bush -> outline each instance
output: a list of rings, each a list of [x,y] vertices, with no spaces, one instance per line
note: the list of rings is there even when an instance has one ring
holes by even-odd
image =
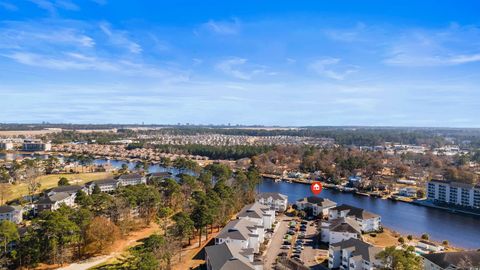
[[[372,237],[376,237],[378,235],[375,233],[371,233],[370,236]]]
[[[413,240],[413,236],[412,235],[408,235],[407,238],[409,241]]]
[[[401,238],[398,238],[398,242],[401,244],[404,244],[405,243],[405,239],[403,237],[399,237]]]
[[[429,240],[429,235],[425,233],[423,235],[422,233],[421,239],[425,240]]]

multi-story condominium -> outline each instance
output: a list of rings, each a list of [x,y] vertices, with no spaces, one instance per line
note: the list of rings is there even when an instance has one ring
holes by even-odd
[[[236,245],[243,249],[249,248],[253,250],[254,253],[259,251],[260,244],[264,241],[265,233],[263,226],[259,225],[252,221],[245,219],[236,219],[238,220],[231,221],[223,228],[215,238],[215,244],[219,244],[226,243]]]
[[[43,143],[42,141],[38,140],[24,140],[22,147],[22,150],[25,151],[50,151],[51,149],[51,144],[49,143]]]
[[[248,248],[241,248],[235,244],[227,243],[223,243],[217,245],[207,246],[205,249],[205,258],[206,266],[207,270],[263,270],[263,262],[255,260],[253,250]]]
[[[128,174],[122,175],[118,177],[119,185],[122,186],[137,185],[142,184],[146,184],[146,177],[143,176],[137,173],[130,173],[132,174]]]
[[[243,207],[242,209],[237,215],[237,219],[246,219],[254,222],[259,225],[264,227],[266,229],[271,229],[273,224],[275,220],[275,211],[268,206],[263,205],[257,202]]]
[[[23,219],[23,208],[19,206],[2,205],[1,207],[0,205],[0,221],[5,220],[7,220],[16,224],[22,223]]]
[[[88,182],[85,186],[86,186],[88,190],[88,194],[90,194],[92,193],[95,186],[97,186],[99,187],[101,192],[112,192],[116,190],[119,186],[119,181],[115,179],[107,179],[103,180],[100,180]]]
[[[329,210],[337,205],[336,203],[328,199],[314,196],[309,196],[311,197],[307,197],[297,200],[295,204],[298,210],[306,210],[311,209],[313,217],[314,216],[322,215],[324,216],[328,216]]]
[[[321,237],[321,241],[326,242],[332,244],[347,240],[353,238],[357,239],[361,239],[361,229],[355,219],[348,217],[342,217],[335,219],[321,222],[321,228],[320,233]]]
[[[268,192],[264,193],[259,193],[257,196],[256,201],[264,205],[269,206],[273,209],[278,212],[282,212],[286,211],[288,204],[288,196],[283,194],[272,192]]]
[[[367,232],[371,232],[380,230],[381,226],[381,220],[380,216],[373,213],[367,211],[363,209],[352,206],[346,204],[342,204],[342,205],[329,209],[329,213],[328,215],[330,220],[335,219],[342,217],[349,217],[354,219],[357,223],[363,233]]]
[[[359,269],[364,270],[368,270],[379,269],[382,265],[380,260],[376,259],[377,254],[382,251],[382,248],[376,247],[354,238],[332,244],[330,244],[329,248],[328,269],[334,269],[338,268],[342,270],[355,270]]]
[[[7,141],[0,141],[0,150],[13,150],[14,146],[13,142]]]
[[[476,185],[452,181],[432,180],[427,183],[427,199],[435,203],[472,208],[480,208],[480,185]]]
[[[67,206],[71,207],[75,206],[75,203],[76,193],[64,192],[58,192],[50,195],[46,194],[37,201],[35,205],[35,212],[40,212],[48,210],[50,211],[54,211],[60,208],[63,204]]]
[[[480,251],[461,251],[459,252],[448,252],[438,253],[422,254],[424,262],[424,270],[442,270],[465,269],[480,269]]]

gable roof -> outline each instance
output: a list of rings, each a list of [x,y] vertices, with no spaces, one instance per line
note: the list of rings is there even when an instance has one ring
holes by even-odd
[[[244,207],[242,209],[238,214],[237,217],[245,217],[258,218],[262,218],[263,216],[267,216],[271,215],[266,212],[271,209],[270,208],[257,202],[255,202],[255,203],[247,205]]]
[[[83,188],[82,187],[77,185],[68,185],[66,186],[60,186],[52,188],[47,190],[47,193],[53,192],[56,193],[62,192],[75,193],[79,190]]]
[[[107,185],[114,185],[118,184],[118,180],[114,179],[103,179],[105,180],[100,180],[92,181],[86,184],[89,185],[100,185],[98,186]]]
[[[355,256],[359,256],[364,260],[371,262],[375,260],[375,256],[384,249],[377,247],[376,247],[370,244],[354,238],[350,238],[350,239],[336,243],[330,245],[336,250],[350,249],[352,253],[350,254],[354,257]]]
[[[331,221],[329,227],[330,231],[339,232],[345,232],[361,234],[361,229],[357,222],[354,220],[348,217],[345,218],[341,217],[343,218],[338,218]]]
[[[215,237],[218,238],[228,238],[240,240],[247,240],[249,237],[254,235],[253,233],[254,229],[255,229],[261,226],[259,226],[255,223],[251,221],[244,219],[239,219],[231,221],[219,232],[219,234]]]
[[[369,212],[361,208],[360,208],[345,204],[343,204],[341,205],[333,208],[330,210],[344,211],[348,211],[347,214],[347,216],[353,216],[359,219],[369,219],[379,217],[379,215]]]
[[[262,199],[267,199],[271,197],[274,200],[286,200],[288,198],[287,195],[285,195],[280,193],[272,192],[263,192],[265,193],[261,193],[257,194],[257,199],[264,198]]]
[[[50,196],[45,196],[39,199],[40,200],[36,203],[39,204],[53,204],[59,201],[65,200],[67,198],[71,196],[69,193],[65,192],[58,192],[60,193],[56,193]]]
[[[142,175],[141,175],[137,173],[132,173],[130,174],[124,174],[119,176],[118,179],[120,180],[124,180],[137,179],[142,178]]]
[[[307,197],[297,200],[297,202],[302,202],[306,203],[306,202],[320,206],[326,208],[324,207],[329,207],[336,206],[336,203],[326,198],[319,197],[315,196],[311,196]]]
[[[421,255],[426,259],[443,268],[447,268],[452,265],[452,266],[471,267],[476,267],[480,266],[480,251],[463,251],[461,252],[449,252],[426,254]]]
[[[250,270],[254,269],[249,263],[247,259],[240,254],[241,250],[235,247],[235,245],[223,243],[224,244],[209,246],[205,247],[205,251],[213,270]]]

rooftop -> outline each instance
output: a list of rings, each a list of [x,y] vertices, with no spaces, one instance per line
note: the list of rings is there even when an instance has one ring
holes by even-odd
[[[347,216],[354,216],[359,219],[369,219],[379,217],[379,215],[369,212],[361,208],[360,208],[345,204],[343,204],[341,205],[331,209],[333,210],[342,211],[348,211],[347,214]]]
[[[480,251],[463,251],[461,252],[449,252],[426,254],[422,255],[424,258],[445,269],[451,266],[460,266],[468,268],[469,267],[476,267],[480,266]]]
[[[348,249],[352,250],[352,256],[361,256],[363,260],[370,261],[370,262],[375,260],[375,256],[381,251],[382,251],[382,248],[376,247],[370,244],[354,238],[350,238],[350,239],[340,242],[332,244],[330,245],[336,250]]]

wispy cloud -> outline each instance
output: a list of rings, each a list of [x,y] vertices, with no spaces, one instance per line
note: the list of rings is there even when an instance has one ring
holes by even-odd
[[[102,22],[100,25],[100,29],[108,36],[111,43],[120,47],[126,48],[129,51],[134,54],[138,54],[142,52],[142,47],[137,43],[129,39],[128,34],[126,31],[117,30],[113,29],[112,28],[110,24],[106,22]]]
[[[214,33],[224,35],[228,35],[237,34],[240,30],[241,23],[240,22],[237,18],[235,18],[230,21],[218,21],[210,20],[202,25],[201,28],[205,29]]]
[[[262,74],[271,75],[276,75],[276,72],[267,72],[266,67],[261,65],[253,64],[247,65],[248,60],[244,58],[233,57],[219,62],[215,65],[216,69],[232,77],[243,80],[252,80],[253,76]]]
[[[452,24],[446,29],[427,30],[419,29],[405,32],[400,37],[393,40],[388,48],[387,56],[383,63],[388,65],[401,66],[427,67],[430,66],[450,66],[471,63],[480,61],[480,31],[477,27],[466,26],[462,27],[456,24]]]
[[[342,59],[336,58],[329,57],[317,60],[310,64],[309,68],[318,74],[325,77],[336,80],[343,80],[349,75],[358,71],[358,67],[351,65],[345,65],[340,63]]]
[[[330,39],[337,41],[348,42],[356,41],[361,38],[361,34],[366,30],[367,26],[362,22],[358,22],[353,28],[331,29],[326,29],[324,32],[326,36]]]
[[[74,11],[79,10],[79,8],[76,4],[69,0],[28,0],[38,6],[40,8],[45,10],[49,12],[51,16],[57,15],[57,9],[74,10]]]
[[[0,7],[1,7],[9,11],[17,11],[18,9],[19,8],[15,5],[9,2],[1,1],[0,2]]]

